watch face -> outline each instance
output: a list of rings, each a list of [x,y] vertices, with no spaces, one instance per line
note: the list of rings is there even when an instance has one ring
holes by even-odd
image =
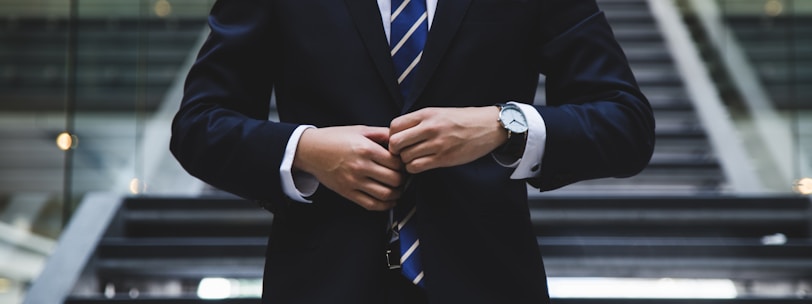
[[[512,107],[504,107],[500,114],[500,119],[505,127],[510,131],[514,133],[525,133],[528,129],[526,118],[519,108],[514,106]]]

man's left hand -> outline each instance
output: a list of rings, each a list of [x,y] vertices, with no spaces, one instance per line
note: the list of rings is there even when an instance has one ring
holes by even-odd
[[[435,168],[455,166],[467,163],[477,159],[489,153],[507,141],[507,133],[498,121],[499,109],[493,105],[484,107],[448,108],[426,108],[398,117],[391,122],[390,129],[389,149],[391,153],[399,155],[409,173],[418,173]]]

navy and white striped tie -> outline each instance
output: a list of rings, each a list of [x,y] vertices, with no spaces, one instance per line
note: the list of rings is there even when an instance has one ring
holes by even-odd
[[[408,97],[411,81],[414,77],[414,74],[421,59],[423,48],[425,44],[428,33],[428,20],[425,0],[392,0],[392,11],[390,19],[391,23],[390,41],[391,53],[400,86],[401,92],[405,99]]]
[[[425,0],[392,0],[391,26],[390,39],[391,54],[395,68],[401,93],[405,99],[409,97],[409,89],[420,61],[428,32],[428,25],[426,5]],[[393,211],[393,228],[398,232],[399,240],[401,270],[405,277],[420,287],[424,286],[424,274],[420,257],[419,241],[416,229],[416,205],[413,199],[402,199]]]
[[[403,199],[394,209],[394,214],[393,229],[397,232],[399,244],[401,272],[408,279],[413,283],[424,288],[424,270],[423,272],[420,251],[420,244],[416,227],[416,213],[417,209],[413,199]]]

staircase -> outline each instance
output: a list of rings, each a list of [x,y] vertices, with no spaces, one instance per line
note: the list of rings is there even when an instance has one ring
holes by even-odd
[[[792,295],[766,297],[751,289],[763,283],[802,286],[812,284],[812,205],[808,198],[764,196],[743,198],[716,195],[703,197],[641,196],[605,198],[563,196],[530,200],[531,217],[549,277],[709,278],[727,278],[737,283],[739,298],[708,301],[624,299],[625,303],[710,303],[723,304],[746,303],[808,303],[809,299]],[[143,197],[118,199],[109,196],[91,197],[82,206],[60,242],[73,245],[73,252],[56,250],[39,282],[35,282],[27,303],[209,303],[196,297],[197,288],[203,278],[222,277],[257,284],[262,276],[265,245],[272,215],[251,202],[232,197],[168,198]],[[621,303],[610,299],[563,299],[555,299],[554,303]],[[216,303],[259,303],[255,297],[251,299],[232,299]],[[104,228],[97,231],[81,231],[89,224]],[[85,251],[87,256],[77,257],[75,250]],[[91,245],[76,249],[82,243]]]
[[[648,97],[654,112],[656,124],[656,139],[655,150],[649,165],[644,171],[634,177],[621,179],[609,178],[581,182],[544,194],[530,192],[533,196],[556,195],[643,195],[647,194],[696,195],[723,193],[728,190],[725,177],[712,147],[694,109],[668,50],[650,11],[646,0],[598,0],[599,5],[605,12],[619,42],[623,48],[644,94]],[[543,80],[540,85],[537,103],[544,103]]]

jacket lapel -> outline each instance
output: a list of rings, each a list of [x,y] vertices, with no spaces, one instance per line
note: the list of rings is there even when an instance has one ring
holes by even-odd
[[[411,93],[403,105],[402,112],[407,113],[414,106],[416,101],[426,87],[433,74],[440,63],[443,57],[459,27],[472,0],[438,0],[433,23],[429,32],[420,65],[415,76]]]
[[[410,95],[405,101],[399,91],[396,77],[390,54],[389,47],[381,22],[380,12],[376,2],[368,0],[345,0],[346,4],[358,31],[377,69],[385,83],[390,94],[404,113],[408,112],[414,105],[416,101],[426,87],[431,77],[441,61],[459,27],[470,4],[471,0],[438,0],[437,8],[424,50],[420,65],[416,73]]]
[[[402,96],[399,90],[394,68],[391,57],[388,43],[383,28],[380,11],[376,1],[364,0],[345,0],[346,4],[358,31],[366,47],[371,58],[384,81],[390,94],[400,108],[404,105]]]

